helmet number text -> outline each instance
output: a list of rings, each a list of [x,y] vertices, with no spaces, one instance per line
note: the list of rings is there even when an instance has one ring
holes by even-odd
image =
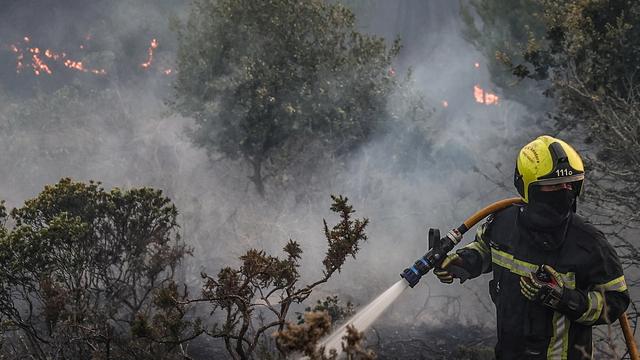
[[[571,170],[567,169],[558,169],[557,171],[556,169],[556,174],[558,177],[565,176],[569,176],[573,175],[573,172]]]

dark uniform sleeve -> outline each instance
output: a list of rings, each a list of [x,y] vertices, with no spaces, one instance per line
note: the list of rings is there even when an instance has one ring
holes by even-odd
[[[571,291],[566,291],[564,295],[567,306],[563,312],[572,320],[585,325],[596,325],[614,322],[628,307],[630,299],[621,264],[615,251],[601,232],[597,231],[594,235],[597,240],[588,267],[585,271],[588,276],[588,287]]]
[[[477,277],[483,273],[491,272],[491,264],[492,260],[491,255],[490,241],[489,240],[491,224],[493,220],[493,214],[487,220],[478,227],[474,241],[466,245],[457,251],[457,254],[462,258],[463,262],[462,266],[471,274],[471,278]]]

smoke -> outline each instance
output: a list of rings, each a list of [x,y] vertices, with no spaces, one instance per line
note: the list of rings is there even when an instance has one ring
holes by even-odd
[[[252,246],[277,253],[290,237],[303,245],[303,273],[308,280],[319,274],[325,247],[320,220],[335,221],[329,211],[329,193],[348,195],[359,216],[370,218],[369,237],[357,259],[348,261],[344,269],[317,296],[336,294],[362,305],[397,281],[400,271],[427,250],[426,234],[429,226],[446,231],[489,202],[515,195],[510,183],[515,155],[520,146],[537,134],[537,126],[527,125],[541,115],[531,114],[520,104],[500,99],[498,105],[479,104],[474,97],[474,85],[500,95],[499,89],[493,88],[481,54],[462,38],[458,1],[417,0],[394,2],[378,0],[356,7],[362,29],[392,39],[399,35],[404,45],[396,70],[403,77],[411,70],[415,88],[423,93],[433,112],[429,124],[409,124],[401,119],[375,140],[357,150],[345,164],[335,164],[315,175],[313,190],[300,183],[268,189],[267,200],[258,197],[248,179],[251,171],[244,165],[221,158],[210,158],[203,149],[195,147],[186,134],[195,124],[189,119],[168,115],[164,102],[170,94],[171,79],[158,71],[151,73],[138,66],[146,61],[150,40],[156,38],[160,43],[154,59],[169,67],[176,45],[175,34],[169,30],[169,17],[183,17],[189,7],[181,0],[114,2],[34,0],[10,3],[0,15],[1,46],[28,35],[43,46],[62,50],[80,44],[88,33],[92,36],[88,51],[75,50],[79,58],[107,69],[104,78],[57,68],[52,77],[15,72],[15,56],[4,49],[0,54],[0,121],[0,193],[10,206],[17,206],[40,191],[45,184],[56,182],[60,177],[102,181],[106,187],[153,186],[164,190],[178,206],[183,239],[193,246],[195,255],[184,267],[185,278],[194,282],[200,271],[214,273],[223,265],[235,265],[237,257]],[[423,321],[433,323],[457,314],[460,321],[490,322],[486,276],[463,286],[442,286],[429,274],[420,286],[412,290],[389,312],[399,321]],[[428,132],[428,139],[422,136],[398,138],[401,128],[415,125]],[[455,304],[443,313],[442,304]],[[464,242],[472,240],[472,230]],[[390,107],[403,105],[391,102]]]
[[[356,262],[349,263],[341,275],[332,285],[336,290],[352,295],[355,299],[372,298],[394,282],[399,272],[427,250],[427,231],[429,227],[439,228],[443,233],[458,225],[472,213],[491,202],[516,195],[511,183],[515,156],[520,147],[538,134],[539,128],[532,120],[542,117],[542,113],[532,113],[522,105],[501,98],[497,105],[479,104],[474,97],[474,85],[501,96],[500,91],[491,83],[484,56],[463,39],[458,1],[409,1],[397,2],[368,1],[365,13],[370,16],[360,21],[362,28],[390,39],[401,37],[404,47],[399,59],[398,72],[411,71],[417,89],[423,92],[434,111],[431,121],[438,126],[433,131],[431,156],[418,162],[413,159],[393,159],[388,149],[392,134],[368,145],[349,163],[349,177],[332,189],[352,196],[355,207],[371,219],[370,240]],[[488,297],[487,284],[490,274],[459,286],[441,285],[432,275],[427,275],[420,286],[406,292],[405,296],[389,313],[404,323],[474,322],[493,327],[493,308]],[[473,240],[474,229],[465,236],[464,244]],[[419,149],[419,143],[406,143],[408,149]],[[394,168],[388,165],[399,161],[411,161]],[[397,168],[410,169],[398,174]]]

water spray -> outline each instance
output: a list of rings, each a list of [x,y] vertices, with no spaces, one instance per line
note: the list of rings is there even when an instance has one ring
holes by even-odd
[[[415,287],[423,276],[436,267],[440,265],[447,255],[462,239],[465,233],[483,219],[491,214],[514,204],[522,203],[522,199],[518,197],[505,199],[494,203],[476,212],[459,226],[449,231],[446,236],[441,238],[439,229],[430,229],[428,238],[429,244],[429,251],[411,266],[405,269],[400,275],[403,279],[397,282],[355,315],[351,319],[320,342],[319,346],[323,346],[327,355],[331,349],[335,349],[339,355],[342,350],[342,339],[346,334],[348,326],[353,326],[359,331],[364,331],[400,296],[407,287]],[[640,360],[639,354],[631,326],[625,312],[618,319],[620,323],[630,356],[631,360]],[[470,274],[461,267],[451,265],[446,269],[462,282],[469,278]]]

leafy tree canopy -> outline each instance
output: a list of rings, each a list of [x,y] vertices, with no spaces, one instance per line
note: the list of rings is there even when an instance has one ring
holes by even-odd
[[[188,22],[179,31],[178,75],[175,85],[175,99],[171,101],[172,107],[181,114],[195,118],[198,128],[193,134],[195,141],[213,153],[221,153],[231,158],[246,160],[253,168],[251,179],[260,193],[264,194],[264,179],[276,172],[313,144],[320,145],[322,156],[341,156],[368,139],[388,116],[387,98],[399,84],[390,66],[399,49],[398,41],[389,49],[383,39],[360,33],[355,29],[355,16],[347,7],[318,0],[303,1],[289,0],[254,1],[250,0],[195,0]]]

